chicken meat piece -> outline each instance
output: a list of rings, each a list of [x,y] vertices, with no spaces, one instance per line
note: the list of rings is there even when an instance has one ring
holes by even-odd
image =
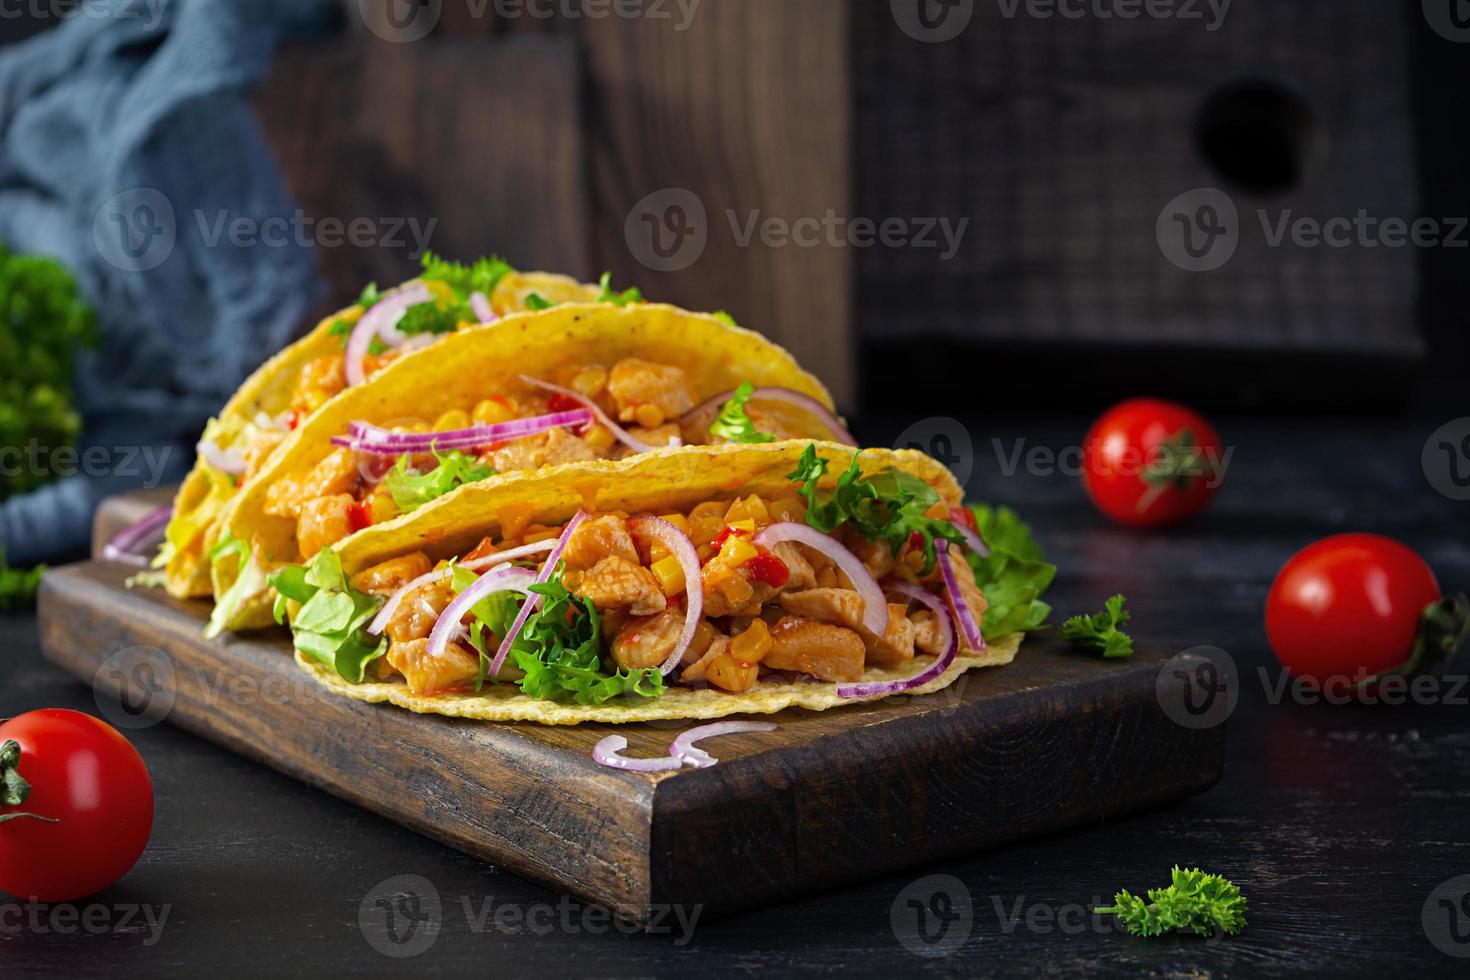
[[[316,498],[347,494],[356,490],[361,480],[361,474],[352,450],[339,448],[332,451],[327,457],[305,476],[299,479],[284,477],[274,483],[267,492],[265,511],[273,516],[295,518],[300,516],[305,505]]]
[[[696,659],[682,670],[679,678],[681,683],[693,684],[706,681],[708,665],[718,657],[729,653],[731,646],[729,638],[721,635],[716,635],[703,655]]]
[[[311,499],[300,508],[297,524],[297,537],[298,547],[304,558],[310,559],[323,549],[349,536],[353,530],[350,512],[355,503],[354,498],[346,493]]]
[[[502,447],[490,451],[482,456],[498,472],[534,469],[568,462],[587,461],[599,458],[598,454],[583,440],[561,428],[552,428],[543,433],[514,440]]]
[[[604,515],[586,520],[572,533],[562,557],[569,569],[589,569],[605,557],[615,556],[635,564],[639,562],[639,557],[626,523],[621,517],[614,515]]]
[[[783,541],[776,544],[770,549],[771,553],[785,564],[788,571],[788,579],[783,588],[789,591],[800,591],[816,587],[816,574],[813,566],[803,554],[800,547],[791,542]]]
[[[762,661],[762,665],[772,669],[805,673],[827,681],[857,681],[863,674],[866,649],[862,639],[856,632],[847,628],[797,617],[784,617],[771,630],[772,645]]]
[[[385,627],[385,633],[394,645],[427,638],[440,617],[456,595],[447,577],[417,587],[406,594]]]
[[[685,624],[685,612],[676,608],[668,608],[652,616],[640,616],[630,619],[611,644],[612,658],[619,668],[632,669],[658,668],[666,661],[678,642]]]
[[[652,363],[629,357],[616,364],[609,375],[607,390],[614,401],[619,420],[636,421],[646,426],[659,426],[666,420],[677,419],[694,407],[686,374],[681,368]],[[640,415],[637,410],[645,405],[657,409],[657,420],[648,420],[647,413]]]
[[[800,592],[790,592],[780,595],[779,601],[784,610],[795,615],[845,627],[858,633],[866,646],[868,662],[885,666],[895,665],[914,658],[915,628],[906,613],[907,605],[900,603],[888,603],[888,624],[884,635],[880,636],[865,628],[861,621],[866,606],[859,592],[844,589],[818,588]]]
[[[350,584],[357,590],[383,596],[389,596],[407,583],[429,572],[433,565],[427,555],[420,551],[375,565],[354,576]]]
[[[664,611],[667,601],[654,575],[646,568],[618,556],[609,556],[600,560],[593,568],[579,575],[568,574],[563,580],[574,593],[591,601],[600,610],[626,607],[634,616],[645,616]]]
[[[293,408],[310,412],[346,388],[345,360],[342,356],[332,355],[317,358],[305,364],[298,375],[292,402]]]
[[[916,611],[911,618],[915,631],[914,639],[916,648],[924,653],[937,656],[944,652],[943,636],[939,619],[927,611]]]
[[[419,696],[469,689],[479,675],[480,661],[478,654],[456,642],[449,643],[442,654],[435,658],[428,653],[428,639],[418,639],[390,645],[386,655],[391,666],[403,675],[411,691]]]
[[[254,478],[261,470],[274,451],[286,437],[286,432],[275,429],[268,429],[257,432],[241,454],[246,465],[244,476],[245,481]]]

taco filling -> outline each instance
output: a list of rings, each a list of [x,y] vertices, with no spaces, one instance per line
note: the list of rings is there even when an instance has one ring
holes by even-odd
[[[856,455],[831,492],[818,492],[829,463],[808,446],[782,489],[712,499],[669,512],[579,512],[563,525],[534,523],[534,508],[501,507],[497,532],[451,560],[436,563],[422,549],[370,566],[347,579],[336,551],[325,549],[310,563],[273,572],[277,621],[291,621],[296,647],[351,683],[397,681],[418,696],[481,691],[486,685],[513,685],[532,699],[597,706],[616,698],[659,699],[675,686],[741,694],[768,683],[835,682],[840,697],[871,697],[916,688],[942,673],[958,654],[984,650],[983,620],[988,606],[974,574],[987,553],[970,511],[953,506],[918,476],[890,467],[863,477]],[[862,683],[868,669],[910,666],[903,679]]]
[[[694,387],[682,368],[628,356],[612,365],[569,364],[548,381],[523,375],[507,392],[492,394],[440,415],[431,425],[421,421],[387,428],[355,421],[331,441],[337,447],[304,476],[282,476],[268,487],[265,514],[295,520],[298,551],[306,559],[363,528],[388,521],[464,484],[502,473],[575,462],[621,458],[663,447],[700,444],[765,442],[808,434],[751,403],[768,399],[794,402],[841,430],[840,423],[816,400],[793,390],[744,385],[697,406]]]

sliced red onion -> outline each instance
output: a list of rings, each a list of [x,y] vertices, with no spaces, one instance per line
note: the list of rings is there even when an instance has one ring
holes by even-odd
[[[990,552],[982,537],[963,523],[959,521],[951,521],[953,525],[961,534],[972,551],[982,558],[990,557]]]
[[[490,302],[484,293],[477,291],[470,294],[469,303],[471,308],[482,325],[496,322],[499,318],[494,312]]]
[[[407,594],[423,585],[449,576],[451,570],[448,566],[432,570],[410,581],[393,592],[384,606],[367,627],[369,634],[380,635],[400,606]],[[553,540],[547,540],[460,563],[459,566],[473,571],[479,571],[501,564],[552,550],[557,543]]]
[[[695,743],[702,740],[723,735],[750,732],[767,732],[776,730],[779,726],[770,722],[740,721],[736,720],[703,725],[687,730],[676,737],[670,748],[670,753],[684,764],[699,768],[711,767],[719,760],[703,750],[696,747]]]
[[[668,675],[680,661],[692,642],[702,617],[703,609],[701,567],[696,549],[688,537],[674,525],[660,518],[642,516],[631,519],[628,523],[629,531],[636,535],[646,535],[663,545],[679,562],[685,581],[685,620],[680,637],[673,650],[660,668],[661,674]]]
[[[525,419],[440,432],[418,433],[397,433],[361,422],[352,423],[347,436],[332,437],[331,443],[364,453],[388,456],[474,448],[535,435],[553,428],[585,425],[593,420],[593,414],[584,408]]]
[[[954,661],[958,652],[957,637],[952,627],[950,615],[942,600],[926,590],[903,582],[894,582],[887,585],[887,589],[924,604],[933,612],[941,627],[941,640],[944,651],[930,666],[912,677],[900,680],[844,684],[839,684],[836,690],[840,698],[860,698],[898,694],[918,687],[942,675]]]
[[[136,553],[138,548],[151,540],[166,526],[172,515],[172,505],[165,505],[150,511],[141,519],[120,532],[104,546],[102,553],[104,559],[146,568],[149,564],[149,559]]]
[[[395,328],[396,323],[410,307],[433,301],[433,296],[428,287],[420,283],[414,283],[390,291],[360,317],[348,339],[345,352],[345,373],[348,386],[357,386],[365,380],[363,361],[371,346],[373,339],[380,338],[390,346],[399,346],[407,338]]]
[[[958,619],[960,628],[970,649],[977,650],[985,650],[985,643],[980,628],[961,592],[948,549],[947,543],[940,542],[936,550],[938,561],[946,587],[949,599]]]
[[[784,402],[799,407],[817,417],[829,431],[835,441],[854,446],[859,445],[839,417],[815,398],[790,388],[771,386],[762,386],[754,389],[749,401],[771,400]],[[702,415],[721,406],[737,393],[732,389],[710,399],[686,413],[680,421],[692,423]]]
[[[239,475],[245,473],[247,466],[243,453],[237,448],[226,450],[221,448],[211,440],[201,440],[196,446],[196,451],[209,465],[230,475]]]
[[[598,764],[614,768],[640,772],[652,772],[676,770],[682,768],[683,764],[678,758],[632,758],[621,755],[621,751],[627,748],[627,739],[620,735],[609,735],[595,745],[592,752],[592,757]]]
[[[526,384],[562,395],[575,401],[591,411],[599,423],[610,431],[617,439],[637,452],[647,452],[657,448],[634,437],[616,423],[592,400],[573,390],[541,381],[526,375],[520,375],[520,379]]]
[[[883,591],[861,560],[834,538],[804,523],[794,522],[781,522],[768,527],[754,537],[753,542],[768,549],[781,541],[791,541],[805,545],[824,554],[846,575],[864,601],[862,622],[865,628],[878,637],[885,635],[889,619],[887,605]]]
[[[531,570],[511,567],[496,569],[484,575],[458,595],[441,614],[430,634],[427,651],[430,656],[442,656],[450,641],[457,638],[461,631],[461,619],[482,599],[489,595],[504,591],[528,593],[537,576]]]
[[[522,605],[515,619],[503,638],[489,670],[491,676],[496,675],[507,657],[515,640],[531,613],[541,607],[545,597],[535,593],[528,593],[528,598]],[[585,510],[579,510],[567,524],[535,578],[535,584],[544,584],[549,580],[562,556],[572,535],[586,517]]]

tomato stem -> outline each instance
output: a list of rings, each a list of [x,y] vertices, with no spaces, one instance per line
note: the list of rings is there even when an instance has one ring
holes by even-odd
[[[1155,449],[1156,455],[1144,467],[1141,477],[1147,489],[1136,505],[1138,513],[1144,513],[1169,489],[1187,491],[1196,479],[1212,474],[1217,468],[1217,462],[1207,456],[1200,446],[1193,428],[1184,427],[1160,442]]]
[[[1440,676],[1470,636],[1470,598],[1463,594],[1442,598],[1428,605],[1421,615],[1419,628],[1411,654],[1403,663],[1358,683],[1359,692],[1367,691],[1389,676]]]
[[[0,806],[18,806],[24,803],[29,796],[31,788],[28,782],[19,774],[18,770],[21,754],[20,744],[12,739],[0,744]],[[0,824],[10,820],[25,817],[50,822],[59,822],[54,818],[49,818],[26,812],[0,813]]]

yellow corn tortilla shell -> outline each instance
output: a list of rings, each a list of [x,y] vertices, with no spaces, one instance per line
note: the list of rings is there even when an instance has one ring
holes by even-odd
[[[236,495],[230,475],[211,466],[200,457],[176,494],[162,558],[167,592],[180,599],[212,594],[210,567],[203,551],[219,537],[213,533],[219,516]],[[325,318],[308,333],[276,354],[253,372],[215,418],[209,421],[203,437],[228,450],[247,433],[251,421],[262,412],[273,418],[290,407],[301,369],[315,359],[342,353],[342,338],[329,332],[339,319],[353,324],[364,312],[355,304]],[[581,283],[571,277],[543,272],[510,272],[502,277],[490,299],[492,309],[500,316],[526,311],[525,298],[533,292],[553,303],[594,302],[601,293],[600,286]]]
[[[498,476],[460,488],[410,514],[355,534],[335,547],[348,577],[387,560],[420,550],[439,560],[460,555],[499,528],[496,515],[505,504],[536,504],[531,521],[554,526],[567,521],[580,507],[596,512],[681,513],[702,502],[757,493],[767,498],[789,494],[796,485],[787,477],[810,444],[829,465],[819,487],[829,490],[847,468],[856,449],[835,443],[792,441],[753,445],[695,446],[660,450],[625,460],[572,463],[520,475]],[[742,713],[772,713],[792,706],[821,710],[868,699],[839,699],[833,682],[763,680],[754,690],[742,694],[672,687],[658,700],[585,707],[531,699],[513,685],[489,685],[479,694],[414,695],[403,682],[350,684],[320,663],[297,653],[298,663],[330,690],[360,700],[392,703],[416,712],[498,721],[529,721],[555,725],[594,722],[619,723],[681,718],[702,719]],[[924,479],[950,504],[959,505],[963,491],[949,471],[931,457],[913,450],[868,449],[859,454],[860,470],[866,475],[894,467]],[[946,688],[968,669],[1010,663],[1018,650],[1021,634],[998,639],[984,651],[963,650],[945,673],[909,693],[929,693]],[[919,673],[934,661],[925,655],[894,668],[868,668],[862,681],[896,680]]]
[[[266,465],[227,506],[214,530],[216,538],[233,537],[251,541],[256,562],[265,569],[299,561],[295,520],[265,513],[269,489],[278,479],[302,479],[334,450],[330,438],[344,434],[353,420],[382,425],[434,419],[451,408],[467,409],[491,393],[534,392],[517,379],[520,374],[547,379],[567,364],[602,364],[609,367],[628,356],[681,368],[701,400],[731,389],[743,381],[795,389],[832,408],[832,397],[818,379],[800,368],[790,353],[753,331],[727,325],[713,317],[655,303],[618,308],[609,304],[569,304],[539,313],[511,315],[492,327],[456,332],[430,347],[395,360],[366,383],[347,390],[322,407],[285,439]],[[240,630],[270,626],[273,597],[268,590],[243,601],[223,619],[227,629]],[[215,601],[226,594],[239,572],[239,562],[222,560],[212,566]],[[819,423],[798,411],[782,420],[825,437]],[[455,497],[453,493],[383,527],[400,525]],[[753,447],[727,446],[737,456]],[[517,474],[502,474],[499,486]]]
[[[883,700],[892,694],[855,698],[839,698],[836,684],[811,680],[784,681],[766,678],[749,691],[737,695],[717,690],[671,687],[657,700],[634,700],[626,703],[585,706],[532,699],[512,684],[489,685],[479,694],[414,695],[402,682],[351,684],[317,661],[297,651],[297,664],[329,691],[358,701],[393,704],[419,714],[432,714],[485,721],[530,722],[548,725],[613,724],[680,719],[712,719],[738,714],[769,714],[796,707],[820,711],[840,706]],[[966,652],[935,679],[904,693],[904,696],[930,694],[947,688],[970,669],[1008,664],[1015,658],[1024,635],[1016,632],[991,642],[983,653]],[[868,668],[862,682],[896,680],[913,675],[927,668],[934,660],[926,656],[899,668]]]

